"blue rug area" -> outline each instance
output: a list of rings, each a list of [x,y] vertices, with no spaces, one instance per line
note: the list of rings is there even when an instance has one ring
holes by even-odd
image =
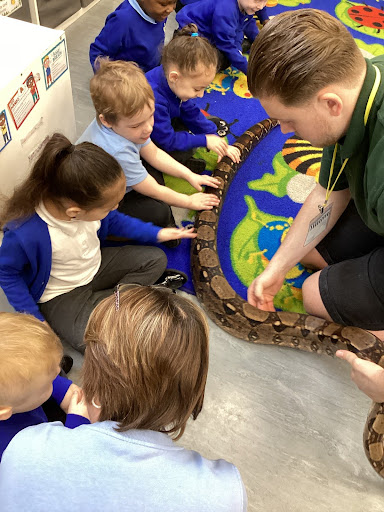
[[[321,150],[313,147],[293,134],[283,135],[279,128],[275,128],[255,149],[236,175],[227,194],[221,215],[218,232],[218,252],[222,268],[228,281],[240,296],[246,298],[247,287],[256,276],[260,274],[280,245],[306,197],[314,185],[320,168]],[[223,134],[230,144],[248,128],[267,117],[259,102],[249,94],[245,75],[235,69],[229,68],[216,76],[203,98],[196,101],[200,108],[209,115],[217,116],[223,120]],[[367,0],[366,4],[317,0],[283,0],[279,2],[269,0],[267,5],[271,16],[283,11],[311,7],[326,10],[346,24],[361,49],[374,55],[384,53],[384,13],[381,8],[384,1]],[[298,265],[287,274],[286,283],[275,299],[275,308],[284,310],[304,312],[301,297],[301,286],[308,273],[302,266]],[[190,268],[190,243],[184,240],[177,249],[166,249],[170,267],[184,271],[190,278],[185,290],[194,293]],[[175,213],[177,224],[187,226],[193,223],[194,213],[176,209]],[[215,155],[200,148],[197,155],[207,160],[207,172],[213,170],[216,162]],[[181,181],[170,180],[169,186],[183,192],[192,193],[193,189]],[[383,30],[377,25],[383,19]]]

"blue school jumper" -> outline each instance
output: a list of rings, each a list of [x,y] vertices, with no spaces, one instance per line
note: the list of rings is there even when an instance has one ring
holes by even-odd
[[[242,44],[245,31],[248,38],[253,41],[257,34],[258,30],[255,22],[250,15],[242,14],[239,8],[237,0],[201,0],[201,1],[187,5],[177,13],[176,19],[179,24],[180,28],[190,23],[195,23],[198,27],[199,35],[207,38],[219,51],[223,52],[230,61],[233,66],[245,73],[247,72],[247,60],[241,53]],[[263,20],[268,18],[265,8],[257,12],[259,19]]]
[[[98,56],[107,56],[112,60],[134,61],[145,71],[152,69],[160,64],[161,49],[164,43],[164,29],[165,21],[157,22],[147,15],[138,4],[136,0],[124,0],[115,11],[108,15],[104,27],[94,41],[90,46],[90,62],[95,72],[94,64],[95,60]]]
[[[31,411],[20,413],[15,413],[8,419],[0,422],[0,461],[6,448],[14,436],[24,428],[42,423],[48,422],[47,416],[45,414],[43,409],[40,405],[39,407]],[[59,376],[58,376],[53,380],[53,391],[51,396],[59,406],[73,381]],[[90,422],[87,418],[74,414],[68,414],[66,424],[67,428],[74,428],[83,424],[90,424]]]
[[[217,134],[217,128],[215,124],[204,116],[192,99],[182,102],[172,91],[169,86],[162,66],[157,67],[145,74],[153,90],[155,98],[155,103],[154,126],[151,138],[158,146],[168,152],[177,150],[184,151],[197,147],[206,147],[206,134]],[[192,133],[185,131],[175,131],[172,125],[172,119],[179,118]]]
[[[37,304],[45,289],[50,276],[52,261],[52,254],[51,241],[47,224],[36,213],[22,224],[12,223],[5,228],[3,241],[0,250],[0,284],[9,302],[16,311],[29,313],[42,321],[45,320]],[[114,235],[128,238],[142,242],[156,243],[158,233],[161,228],[132,217],[123,214],[115,210],[110,212],[102,221],[98,234],[102,247],[107,235]]]

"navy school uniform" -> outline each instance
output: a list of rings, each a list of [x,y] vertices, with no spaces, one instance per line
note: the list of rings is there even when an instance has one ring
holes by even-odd
[[[195,23],[198,27],[199,35],[205,37],[221,52],[227,57],[232,65],[245,73],[247,72],[247,59],[242,55],[241,50],[244,34],[245,33],[252,43],[258,32],[256,23],[252,16],[241,13],[237,0],[199,0],[201,1],[191,3],[180,10],[176,16],[180,28],[190,23]],[[257,15],[262,22],[268,18],[265,8],[257,12]]]
[[[136,0],[124,0],[115,11],[108,15],[104,27],[94,41],[90,46],[90,62],[95,71],[94,65],[95,59],[99,56],[107,56],[112,60],[117,60],[134,61],[146,72],[160,64],[161,49],[164,43],[164,29],[165,21],[157,22],[151,18],[141,9]]]
[[[216,124],[207,119],[192,99],[182,102],[173,92],[169,86],[162,66],[159,66],[145,74],[152,88],[155,96],[155,104],[154,125],[151,139],[160,147],[167,152],[176,151],[187,151],[193,148],[200,147],[206,147],[206,134],[217,134],[217,129]],[[179,119],[186,127],[188,131],[177,131],[173,128],[172,123],[175,119]]]

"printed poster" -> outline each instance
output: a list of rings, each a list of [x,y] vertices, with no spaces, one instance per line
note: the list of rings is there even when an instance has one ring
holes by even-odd
[[[36,83],[32,71],[27,78],[16,92],[8,103],[8,107],[14,122],[17,130],[18,130],[24,121],[40,99]]]
[[[8,16],[14,12],[22,6],[22,1],[20,0],[0,0],[0,15],[3,16]]]
[[[66,51],[65,41],[62,40],[42,58],[42,62],[44,70],[45,84],[47,89],[53,85],[68,68],[67,56]]]
[[[6,111],[3,109],[0,113],[0,130],[1,134],[0,143],[0,153],[5,147],[12,139],[9,127]]]

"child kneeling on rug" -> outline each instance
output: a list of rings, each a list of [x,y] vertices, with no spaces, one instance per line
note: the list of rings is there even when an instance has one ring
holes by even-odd
[[[194,148],[205,147],[217,153],[221,159],[225,155],[230,157],[234,162],[238,163],[240,158],[240,151],[236,147],[228,145],[226,141],[217,135],[217,125],[205,117],[193,100],[198,97],[203,97],[205,89],[214,79],[218,63],[218,53],[206,39],[199,36],[196,25],[192,24],[175,33],[170,43],[164,47],[162,58],[162,65],[148,72],[146,76],[154,92],[155,98],[155,120],[152,137],[155,143],[168,152],[176,159],[188,165],[194,152]],[[206,168],[203,160],[203,167],[200,171]]]
[[[222,512],[247,511],[247,498],[240,474],[235,466],[223,460],[208,460],[195,451],[187,450],[171,441],[182,436],[190,417],[196,419],[202,409],[208,369],[209,347],[207,322],[201,309],[190,301],[161,287],[140,287],[129,285],[116,291],[115,297],[108,297],[96,307],[91,316],[85,334],[86,349],[82,372],[84,396],[89,408],[91,423],[70,431],[57,422],[22,431],[10,445],[0,466],[0,493],[4,510],[18,510],[59,512],[63,510],[62,496],[79,511],[109,511],[113,510],[171,512],[218,511]]]
[[[162,276],[167,264],[166,254],[158,247],[131,245],[105,248],[107,235],[123,237],[146,244],[196,236],[192,229],[161,228],[115,211],[125,194],[126,185],[124,173],[116,160],[101,148],[88,142],[74,146],[62,134],[54,134],[44,147],[29,176],[15,191],[13,195],[6,203],[0,222],[5,231],[0,251],[0,284],[10,304],[18,311],[32,314],[42,321],[46,320],[57,334],[76,349],[83,352],[83,335],[90,314],[99,301],[111,294],[117,283],[153,284]]]
[[[0,312],[0,461],[4,451],[14,436],[24,428],[42,423],[47,423],[48,419],[41,405],[52,396],[63,411],[67,412],[66,427],[73,428],[89,422],[85,406],[78,406],[71,398],[81,390],[69,380],[58,375],[60,371],[59,365],[63,354],[62,346],[58,338],[49,326],[30,315],[18,313],[8,313]]]
[[[255,20],[249,19],[253,14],[262,11],[261,21],[264,22],[268,17],[264,9],[268,0],[203,0],[196,3],[194,2],[182,8],[175,17],[181,28],[191,23],[198,25],[200,35],[208,39],[220,52],[220,69],[225,69],[231,65],[237,68],[241,71],[246,74],[248,65],[247,59],[242,54],[242,45],[245,34],[252,44],[258,32]]]
[[[118,208],[120,212],[166,227],[174,224],[170,205],[195,210],[211,209],[219,204],[219,199],[213,194],[196,193],[190,196],[176,192],[165,186],[162,172],[187,180],[196,190],[202,190],[202,184],[217,188],[219,181],[209,176],[198,176],[156,146],[150,139],[153,127],[154,101],[153,92],[142,71],[132,62],[100,60],[100,67],[90,83],[91,96],[96,110],[96,117],[82,135],[78,142],[88,141],[98,145],[118,160],[125,174],[127,189],[124,197]],[[147,162],[149,173],[144,166],[141,158]]]

